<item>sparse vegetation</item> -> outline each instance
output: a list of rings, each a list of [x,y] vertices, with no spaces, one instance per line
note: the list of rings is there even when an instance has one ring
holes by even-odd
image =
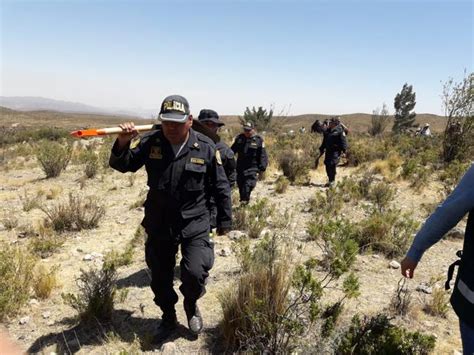
[[[284,176],[279,176],[275,182],[275,192],[281,194],[285,193],[289,185],[289,179]]]
[[[43,299],[49,298],[54,288],[58,287],[58,282],[56,274],[58,267],[52,267],[49,271],[42,264],[36,271],[33,283],[33,287],[36,297]]]
[[[40,143],[37,149],[37,153],[36,157],[42,168],[47,178],[58,177],[61,173],[67,166],[71,158],[72,151],[72,147],[68,145],[64,145],[57,142],[52,142],[47,141]]]
[[[310,167],[311,162],[308,157],[304,155],[302,151],[297,151],[289,149],[288,150],[282,151],[278,158],[278,164],[284,175],[292,183],[302,184],[307,183],[308,179],[308,175]]]
[[[7,317],[18,313],[23,305],[25,305],[29,298],[30,292],[34,279],[34,268],[37,260],[25,249],[20,247],[14,247],[3,244],[0,244],[0,276],[0,320],[4,320]]]
[[[46,214],[45,225],[47,226],[51,226],[53,230],[60,232],[67,231],[79,231],[83,229],[91,229],[97,227],[100,220],[105,215],[105,209],[98,203],[97,199],[91,198],[83,198],[78,195],[76,196],[70,192],[68,201],[59,203],[51,208],[42,207],[42,211]]]
[[[425,312],[433,316],[445,318],[449,308],[449,294],[443,289],[439,287],[433,287],[433,291],[430,298],[426,303],[424,308],[423,308]]]
[[[102,322],[110,321],[112,315],[116,290],[116,286],[117,274],[115,268],[111,267],[105,267],[99,270],[92,269],[88,271],[81,270],[81,274],[78,280],[79,294],[70,294],[72,293],[63,294],[64,301],[78,312],[79,317],[82,322],[89,324],[97,321]]]
[[[411,354],[427,355],[433,351],[435,346],[435,338],[430,335],[424,335],[418,332],[410,332],[403,328],[398,327],[390,323],[389,318],[383,314],[379,314],[372,317],[366,317],[354,316],[350,327],[342,336],[336,351],[337,354]]]

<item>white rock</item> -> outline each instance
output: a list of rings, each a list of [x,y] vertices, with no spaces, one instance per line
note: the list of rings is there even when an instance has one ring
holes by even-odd
[[[24,325],[26,324],[30,321],[30,317],[29,316],[25,316],[25,317],[20,318],[19,323],[20,325]]]
[[[92,261],[93,259],[92,255],[90,254],[86,254],[83,258],[84,261]]]
[[[39,303],[39,301],[35,299],[30,299],[29,302],[30,305],[38,305]]]
[[[381,258],[380,257],[378,254],[374,254],[373,253],[372,258],[377,259]]]
[[[0,224],[0,231],[5,231],[6,229],[6,228],[1,222]]]
[[[421,284],[416,287],[416,291],[425,293],[426,294],[431,294],[432,292],[432,288],[425,284]]]
[[[270,234],[271,233],[270,229],[266,228],[264,228],[260,233],[260,237],[263,237],[261,238],[265,237],[266,234]]]
[[[228,231],[227,236],[232,240],[237,240],[246,236],[245,233],[242,232],[237,230],[234,230],[229,232]]]
[[[392,260],[389,265],[391,269],[392,268],[395,269],[399,269],[401,265],[400,264],[400,263],[394,260]]]
[[[95,252],[92,252],[91,255],[94,259],[101,259],[105,256],[101,253]]]
[[[177,354],[177,348],[174,342],[167,342],[162,345],[160,349],[161,354],[168,355],[173,355]]]
[[[43,313],[42,316],[45,320],[46,319],[50,318],[51,314],[49,311],[47,311]]]

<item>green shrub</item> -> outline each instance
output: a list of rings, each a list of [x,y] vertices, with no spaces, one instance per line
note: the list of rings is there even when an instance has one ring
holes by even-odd
[[[0,320],[4,320],[8,316],[17,314],[22,306],[25,305],[29,298],[31,288],[33,284],[34,276],[34,268],[37,260],[25,249],[18,247],[13,247],[0,244]]]
[[[37,194],[33,196],[28,195],[27,191],[25,190],[22,198],[21,196],[20,199],[23,205],[23,211],[28,212],[36,208],[39,208],[41,204],[41,194]]]
[[[284,176],[287,177],[290,182],[293,183],[303,184],[308,182],[309,176],[309,171],[311,162],[306,155],[301,152],[296,151],[291,149],[283,150],[278,157],[278,163],[279,167],[282,171]]]
[[[361,321],[360,316],[353,316],[350,328],[342,335],[335,353],[344,355],[355,354],[384,354],[388,355],[409,354],[415,354],[424,355],[429,354],[434,350],[435,344],[435,337],[422,334],[418,332],[410,332],[403,328],[392,325],[386,315],[379,314],[370,318],[365,316]]]
[[[65,302],[77,311],[82,322],[90,324],[96,321],[102,322],[111,320],[116,292],[117,271],[113,268],[104,267],[100,270],[91,270],[87,271],[81,270],[81,274],[78,281],[79,294],[75,295],[70,293],[62,295]]]
[[[279,176],[275,183],[275,192],[279,193],[280,194],[285,193],[289,185],[289,179],[284,176]]]
[[[319,216],[330,216],[337,215],[340,211],[343,205],[343,200],[339,194],[337,189],[327,189],[324,194],[320,193],[316,193],[309,201],[309,205],[310,211]]]
[[[382,212],[385,208],[389,206],[390,203],[393,199],[395,195],[395,189],[388,184],[384,182],[379,182],[371,187],[369,193],[369,198],[375,205],[378,211]]]
[[[98,203],[97,199],[91,197],[85,198],[81,198],[79,194],[76,196],[70,192],[68,201],[49,208],[44,207],[42,210],[46,215],[45,224],[47,226],[51,226],[53,230],[60,232],[67,231],[79,231],[83,229],[89,229],[96,228],[100,220],[105,214],[105,209]]]
[[[40,235],[30,239],[28,246],[29,250],[34,254],[44,259],[50,256],[60,249],[64,242],[63,239],[53,235]]]
[[[134,251],[134,247],[132,243],[129,243],[125,249],[122,253],[113,250],[106,254],[104,258],[104,268],[113,268],[117,269],[119,267],[123,266],[127,266],[131,264],[133,260]]]
[[[442,183],[445,194],[450,194],[454,189],[457,185],[469,167],[471,163],[462,163],[455,160],[445,167],[439,175],[439,179]]]
[[[324,254],[318,262],[323,269],[338,277],[350,270],[358,253],[358,247],[357,243],[353,238],[355,232],[354,227],[350,222],[338,219],[330,219],[326,220],[316,217],[309,224],[307,231],[310,240],[316,241]]]
[[[80,156],[79,159],[84,166],[84,171],[85,175],[87,178],[91,178],[95,177],[98,171],[99,165],[99,159],[96,153],[91,149],[86,149],[88,150],[83,151]]]
[[[65,146],[59,143],[52,141],[54,142],[45,141],[40,144],[37,149],[37,154],[36,156],[47,178],[58,177],[61,173],[67,166],[70,160],[72,152],[72,147],[68,145]]]
[[[383,212],[373,211],[369,217],[359,222],[356,227],[357,231],[353,236],[361,249],[370,249],[382,253],[389,258],[401,256],[407,249],[418,226],[418,223],[412,219],[409,213],[402,213],[398,210],[388,210]]]
[[[233,217],[234,221],[234,228],[245,231],[246,231],[250,238],[258,238],[265,227],[270,224],[270,220],[275,211],[275,207],[269,204],[268,199],[262,198],[249,205],[242,205],[234,209]]]
[[[430,298],[423,308],[425,312],[433,316],[437,316],[439,317],[446,318],[449,308],[449,293],[443,289],[438,287],[434,287]]]

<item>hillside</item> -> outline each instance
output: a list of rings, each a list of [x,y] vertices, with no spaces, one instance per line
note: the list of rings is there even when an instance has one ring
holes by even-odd
[[[84,113],[70,113],[54,111],[17,111],[0,106],[0,126],[9,126],[17,123],[23,126],[30,127],[39,124],[70,129],[77,129],[89,127],[100,127],[113,126],[125,121],[135,121],[145,124],[152,121],[138,117],[123,115],[115,115]],[[291,130],[295,130],[303,126],[309,130],[311,126],[316,119],[323,120],[331,117],[330,115],[312,114],[307,114],[303,115],[282,117],[275,117],[274,121],[274,125],[281,126],[285,129]],[[353,132],[365,133],[370,125],[371,119],[371,115],[362,113],[355,113],[340,116],[343,122],[350,127]],[[418,114],[416,117],[416,122],[421,125],[429,123],[433,132],[440,132],[444,130],[446,120],[444,117],[431,114]],[[236,130],[240,129],[239,116],[235,115],[228,115],[220,117],[226,124],[225,128]]]

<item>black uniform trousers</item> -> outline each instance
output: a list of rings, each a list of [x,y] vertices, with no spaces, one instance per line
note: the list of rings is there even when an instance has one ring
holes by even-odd
[[[206,279],[209,275],[209,271],[212,267],[214,263],[214,250],[213,243],[209,237],[209,232],[197,236],[180,240],[171,236],[166,238],[150,235],[145,246],[145,250],[146,262],[151,271],[152,276],[151,287],[155,295],[154,302],[165,312],[174,310],[174,306],[178,301],[178,296],[173,287],[174,275],[174,270],[176,263],[176,256],[180,244],[182,257],[180,264],[180,273],[181,283],[180,290],[184,297],[186,302],[194,302],[206,293],[205,288]]]
[[[237,184],[239,189],[240,201],[248,202],[250,200],[250,196],[252,191],[255,187],[257,183],[257,172],[253,171],[237,171]]]
[[[326,151],[326,153],[324,163],[326,168],[326,172],[328,177],[329,182],[333,182],[335,181],[336,173],[336,167],[339,162],[340,156],[340,152],[338,151]]]

